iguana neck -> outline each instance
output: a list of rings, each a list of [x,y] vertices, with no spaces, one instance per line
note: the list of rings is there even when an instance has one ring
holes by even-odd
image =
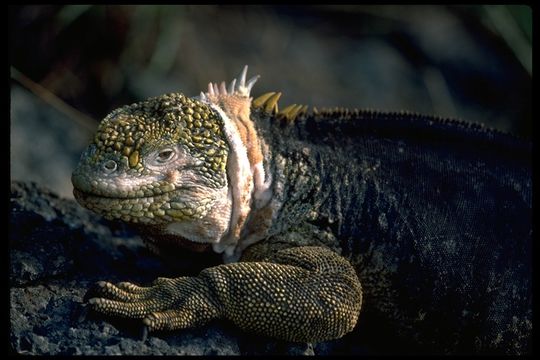
[[[198,99],[207,104],[218,114],[222,122],[222,129],[229,147],[227,164],[228,192],[231,199],[231,211],[228,231],[217,242],[212,245],[213,250],[219,253],[224,253],[224,261],[229,262],[238,260],[241,252],[248,245],[263,238],[270,223],[274,207],[269,206],[272,197],[271,182],[271,174],[264,169],[263,160],[267,149],[263,140],[258,134],[251,115],[251,103],[250,90],[257,80],[259,76],[252,77],[249,81],[246,77],[247,71],[247,65],[238,78],[233,80],[227,90],[224,82],[219,85],[210,83],[208,87],[208,92],[201,94]]]

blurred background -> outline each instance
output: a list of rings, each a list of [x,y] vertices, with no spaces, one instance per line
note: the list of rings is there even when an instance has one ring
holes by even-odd
[[[9,11],[9,38],[11,73],[10,100],[11,180],[37,181],[65,197],[72,197],[71,173],[100,120],[114,108],[168,92],[181,92],[194,97],[211,81],[229,80],[237,76],[244,64],[249,64],[249,74],[260,74],[261,78],[251,93],[256,96],[268,91],[283,91],[281,106],[296,103],[325,107],[341,106],[395,111],[404,110],[458,118],[506,131],[526,139],[531,137],[532,11],[528,6],[202,6],[55,5],[51,6],[10,6]]]

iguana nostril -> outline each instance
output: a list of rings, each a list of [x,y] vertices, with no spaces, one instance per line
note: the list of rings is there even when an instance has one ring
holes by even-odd
[[[105,161],[102,166],[103,168],[106,173],[110,173],[116,170],[117,168],[117,163],[113,160],[107,160],[109,161]]]

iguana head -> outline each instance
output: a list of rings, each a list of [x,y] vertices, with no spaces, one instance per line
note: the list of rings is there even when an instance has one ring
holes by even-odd
[[[164,95],[117,109],[102,120],[92,142],[83,154],[77,167],[72,176],[75,198],[82,205],[110,219],[118,219],[147,226],[166,235],[177,235],[189,241],[219,244],[235,244],[251,209],[253,189],[261,182],[262,157],[252,149],[261,149],[255,130],[244,132],[249,119],[251,100],[248,93],[258,77],[245,82],[245,67],[237,86],[235,79],[228,92],[223,86],[209,84],[209,92],[197,98],[190,98],[178,93]],[[215,251],[224,251],[223,245]]]
[[[215,191],[226,186],[226,165],[228,149],[222,130],[222,121],[216,113],[205,104],[180,94],[168,94],[117,109],[108,115],[100,124],[92,142],[85,151],[72,177],[76,199],[85,206],[109,218],[119,218],[129,222],[158,223],[169,222],[175,219],[190,219],[203,215],[212,201]]]

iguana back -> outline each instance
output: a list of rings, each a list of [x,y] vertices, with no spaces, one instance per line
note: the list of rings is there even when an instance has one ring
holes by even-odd
[[[530,350],[530,335],[532,327],[531,256],[532,247],[531,232],[531,147],[527,142],[503,133],[460,121],[413,114],[335,109],[303,114],[292,121],[259,112],[261,132],[272,146],[272,152],[287,160],[281,167],[284,174],[283,198],[290,199],[278,222],[282,228],[299,226],[302,221],[333,233],[342,255],[350,259],[357,271],[364,292],[363,309],[357,327],[362,336],[384,348],[390,342],[395,351],[410,349],[431,352],[488,352],[500,350],[519,353]]]

